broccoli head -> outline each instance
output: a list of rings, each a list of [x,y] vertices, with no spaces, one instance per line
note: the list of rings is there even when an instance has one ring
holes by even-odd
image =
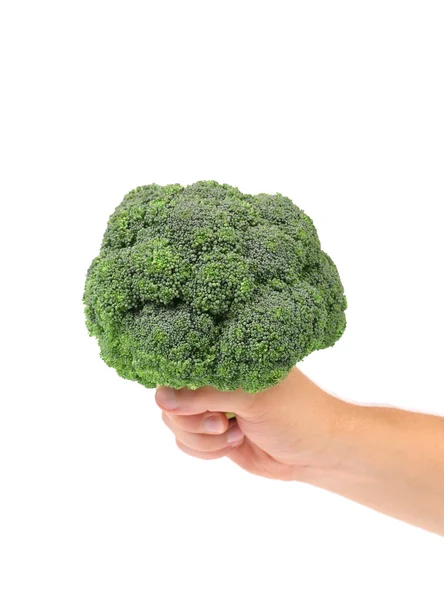
[[[151,184],[131,190],[109,218],[99,254],[88,268],[83,298],[89,335],[97,337],[102,359],[122,377],[152,388],[158,385],[193,389],[207,385],[226,391],[240,389],[254,394],[274,385],[287,376],[293,366],[313,351],[332,346],[342,335],[346,326],[345,310],[347,302],[336,266],[321,247],[313,221],[287,197],[280,194],[243,194],[238,188],[212,181],[199,181],[189,186]]]

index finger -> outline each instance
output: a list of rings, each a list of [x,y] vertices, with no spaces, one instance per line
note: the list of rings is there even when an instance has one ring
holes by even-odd
[[[246,418],[253,416],[256,395],[249,394],[241,390],[232,391],[220,391],[214,388],[208,386],[193,390],[185,388],[178,390],[168,387],[161,386],[156,391],[156,402],[162,409],[169,413],[183,415],[192,415],[204,413],[205,411],[231,413]]]

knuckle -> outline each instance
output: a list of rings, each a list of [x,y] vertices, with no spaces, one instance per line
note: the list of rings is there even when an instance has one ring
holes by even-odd
[[[214,451],[209,451],[199,450],[190,447],[184,444],[178,439],[176,437],[176,445],[182,452],[195,458],[207,461],[211,460],[215,460],[221,458],[227,454],[227,449],[218,450]]]
[[[221,454],[220,453],[216,455],[214,454],[210,454],[202,455],[202,460],[208,460],[206,461],[215,460],[221,458]]]
[[[175,443],[176,441],[176,445],[179,449],[180,450],[186,454],[190,454],[188,453],[186,447],[182,444],[178,438],[176,438]]]
[[[164,423],[169,429],[173,431],[174,429],[174,425],[172,420],[170,416],[163,412],[162,415],[162,419]]]

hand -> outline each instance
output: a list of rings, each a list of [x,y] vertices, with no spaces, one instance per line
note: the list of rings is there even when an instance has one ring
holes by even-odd
[[[285,380],[273,387],[254,395],[242,391],[222,392],[210,387],[204,387],[194,391],[186,389],[177,390],[160,386],[156,393],[156,401],[162,410],[163,420],[176,437],[176,444],[184,452],[194,457],[208,460],[227,457],[248,472],[268,478],[284,480],[303,480],[305,470],[329,467],[329,447],[333,440],[335,428],[341,421],[346,404],[322,390],[295,367]],[[226,412],[234,412],[237,418],[227,419]]]
[[[396,408],[350,404],[326,393],[295,367],[283,382],[258,394],[251,395],[242,391],[224,392],[208,387],[196,390],[161,388],[157,390],[156,399],[163,412],[163,420],[175,435],[178,447],[189,455],[204,459],[228,458],[250,473],[273,479],[303,481],[337,494],[396,518],[444,536],[444,417],[405,411]],[[226,412],[235,413],[236,417],[227,421]],[[211,430],[205,429],[211,422]]]

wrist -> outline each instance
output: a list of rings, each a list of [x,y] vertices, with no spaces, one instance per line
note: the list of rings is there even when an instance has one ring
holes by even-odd
[[[352,477],[355,468],[356,448],[363,440],[367,432],[365,413],[365,407],[346,402],[325,392],[319,401],[320,407],[320,419],[318,416],[318,429],[316,437],[316,442],[303,459],[299,454],[295,462],[295,480],[302,481],[315,485],[320,485],[325,481],[332,479],[346,479]]]

